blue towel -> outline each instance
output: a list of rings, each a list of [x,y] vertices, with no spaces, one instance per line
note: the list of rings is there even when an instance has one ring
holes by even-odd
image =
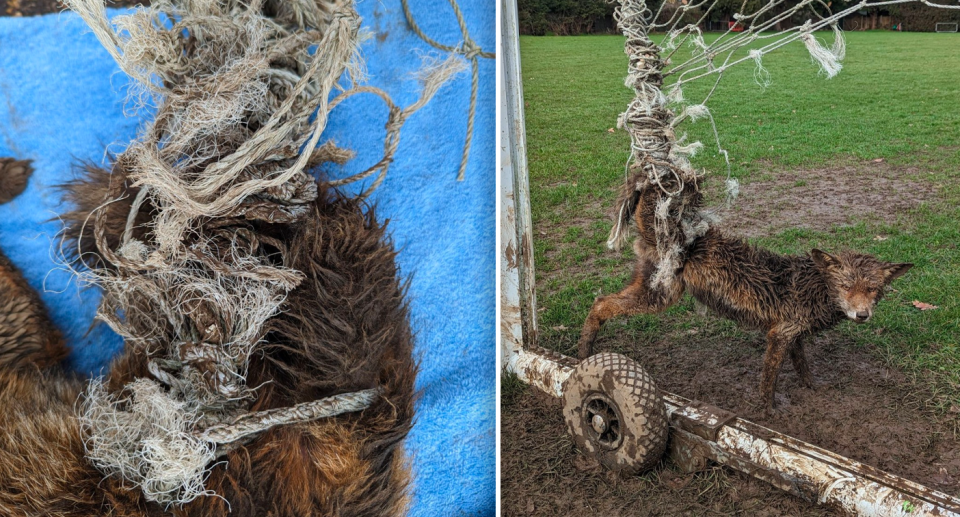
[[[414,466],[413,516],[495,514],[495,242],[494,61],[481,58],[479,96],[473,145],[465,181],[456,181],[466,127],[471,74],[464,72],[444,87],[430,104],[407,120],[390,174],[373,196],[380,218],[390,218],[389,229],[400,252],[398,259],[402,274],[412,280],[409,294],[421,368],[416,422],[406,445]],[[124,102],[128,80],[82,22],[71,12],[35,18],[0,18],[0,155],[34,160],[36,170],[26,191],[11,203],[0,206],[0,246],[38,290],[72,349],[70,364],[79,371],[98,373],[122,347],[121,339],[104,324],[92,325],[100,295],[95,289],[82,289],[57,260],[57,235],[63,226],[54,218],[67,208],[55,186],[73,177],[72,166],[79,160],[103,161],[105,147],[119,153],[151,113],[132,113]],[[363,0],[358,7],[365,28],[376,34],[362,46],[371,85],[385,88],[402,107],[417,99],[420,87],[414,76],[425,57],[445,58],[408,29],[398,0]],[[377,97],[360,94],[335,108],[321,142],[329,139],[358,153],[355,161],[325,171],[333,177],[344,177],[364,169],[381,157],[386,110]],[[420,0],[410,4],[421,30],[440,43],[455,46],[464,39],[447,0]],[[460,0],[471,36],[485,51],[495,49],[494,2]],[[348,190],[358,192],[364,185],[351,185]]]

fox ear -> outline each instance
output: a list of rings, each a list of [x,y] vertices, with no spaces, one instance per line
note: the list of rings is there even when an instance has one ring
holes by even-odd
[[[837,258],[829,254],[818,249],[812,249],[810,253],[812,259],[818,267],[825,270],[839,267],[840,264]]]
[[[904,274],[913,267],[913,263],[891,263],[886,266],[886,282],[889,283],[898,278]]]

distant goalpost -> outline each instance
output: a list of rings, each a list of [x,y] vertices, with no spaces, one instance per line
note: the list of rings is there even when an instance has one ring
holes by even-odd
[[[958,23],[936,23],[935,28],[936,33],[954,33],[958,32]]]

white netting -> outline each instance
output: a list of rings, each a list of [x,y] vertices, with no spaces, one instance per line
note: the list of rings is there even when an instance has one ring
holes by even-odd
[[[108,267],[77,273],[104,289],[99,315],[138,353],[148,355],[151,378],[133,380],[120,393],[109,393],[98,378],[89,383],[81,416],[89,458],[104,472],[142,489],[148,500],[177,505],[209,493],[202,485],[212,460],[273,425],[306,421],[366,407],[378,396],[375,389],[267,412],[252,413],[247,409],[256,389],[245,384],[249,360],[262,344],[264,323],[276,314],[286,296],[303,279],[301,272],[277,265],[261,244],[284,250],[286,245],[253,232],[250,223],[293,224],[309,214],[318,194],[315,180],[303,169],[319,155],[342,161],[350,157],[330,144],[316,149],[330,112],[341,100],[359,92],[379,95],[389,108],[383,159],[362,174],[333,183],[341,184],[378,174],[367,193],[382,182],[398,144],[400,129],[407,117],[428,102],[442,84],[466,66],[456,57],[423,67],[421,97],[410,106],[399,108],[381,89],[357,85],[364,73],[358,52],[360,22],[352,0],[314,0],[294,3],[271,0],[156,0],[130,14],[107,19],[102,0],[67,0],[127,74],[139,81],[140,94],[158,106],[155,119],[113,163],[138,190],[120,244],[113,250],[108,243],[104,209],[92,216],[97,247]],[[138,213],[151,206],[148,227],[135,229]]]
[[[838,23],[841,18],[866,8],[914,2],[946,9],[960,9],[960,5],[942,5],[923,0],[862,1],[832,13],[828,4],[820,0],[743,2],[729,29],[712,39],[705,38],[700,28],[721,2],[714,0],[664,0],[654,12],[644,0],[621,0],[613,15],[626,38],[625,51],[629,58],[626,86],[634,90],[635,97],[618,120],[618,126],[630,133],[632,153],[626,167],[628,186],[639,191],[654,184],[661,192],[655,208],[656,251],[660,261],[650,283],[653,288],[669,286],[682,266],[685,247],[707,231],[713,221],[709,213],[700,208],[699,185],[704,173],[694,170],[688,159],[704,146],[699,142],[685,143],[685,137],[677,137],[677,126],[705,118],[711,123],[718,151],[728,165],[725,186],[728,200],[739,194],[739,184],[730,174],[730,161],[727,151],[722,148],[716,126],[707,104],[727,70],[741,63],[754,63],[754,81],[763,89],[771,85],[771,77],[763,62],[771,52],[797,40],[802,42],[822,74],[829,78],[840,72],[846,52],[845,42]],[[609,248],[618,249],[627,239],[636,198],[623,195],[608,243]],[[689,83],[706,79],[714,82],[706,94],[692,102],[687,99],[684,88]],[[815,31],[832,29],[833,41],[829,46],[818,38]],[[782,30],[778,29],[803,15],[810,16],[804,23]],[[692,50],[689,58],[679,60],[677,51],[686,44]],[[651,37],[654,32],[666,34],[658,46]]]

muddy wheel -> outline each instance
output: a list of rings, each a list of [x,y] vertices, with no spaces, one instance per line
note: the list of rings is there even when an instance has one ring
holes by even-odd
[[[601,353],[582,361],[565,382],[563,413],[570,433],[581,450],[611,470],[632,474],[647,470],[658,462],[666,448],[668,429],[665,405],[651,377],[636,363],[623,355],[612,353]]]

